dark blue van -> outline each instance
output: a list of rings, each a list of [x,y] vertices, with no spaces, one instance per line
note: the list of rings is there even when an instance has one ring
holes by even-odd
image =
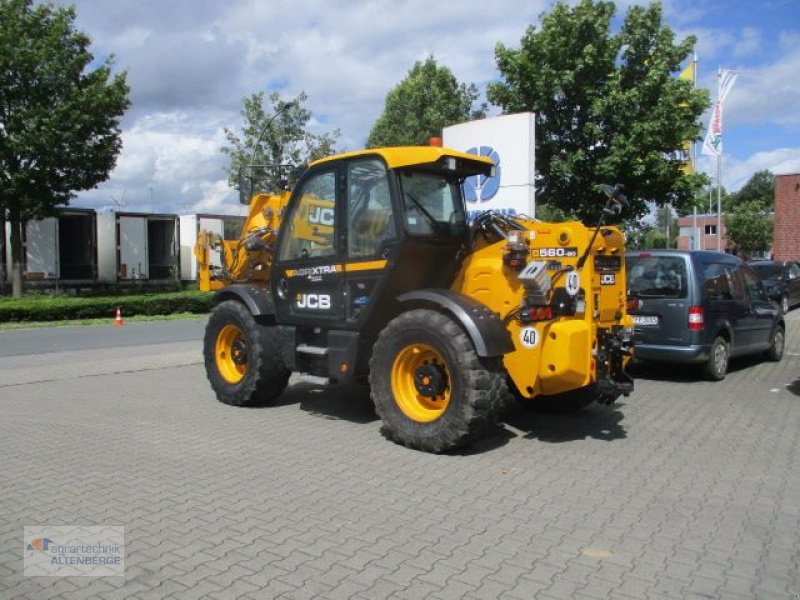
[[[652,250],[631,252],[626,255],[626,263],[629,313],[633,316],[635,327],[635,344],[634,357],[638,360],[699,364],[710,379],[720,380],[725,377],[730,357],[760,353],[770,360],[779,361],[783,355],[785,343],[785,325],[780,307],[770,301],[758,275],[739,258],[722,253],[706,251]]]

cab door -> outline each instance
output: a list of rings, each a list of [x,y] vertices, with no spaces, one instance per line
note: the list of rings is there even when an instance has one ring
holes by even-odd
[[[383,161],[377,155],[348,161],[345,168],[346,209],[345,298],[345,312],[347,323],[356,326],[368,319],[368,315],[379,305],[384,294],[388,273],[392,268],[400,242],[390,174]]]
[[[300,181],[291,198],[278,241],[277,259],[273,267],[273,291],[279,320],[285,323],[327,326],[341,322],[344,312],[342,296],[343,276],[341,241],[338,233],[341,229],[341,179],[339,166],[323,166],[308,174]]]

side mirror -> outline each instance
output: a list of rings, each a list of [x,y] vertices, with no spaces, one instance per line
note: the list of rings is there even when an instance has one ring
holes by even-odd
[[[605,184],[601,184],[597,187],[606,195],[609,212],[613,214],[619,214],[623,208],[629,208],[629,202],[624,192],[625,188],[623,184],[618,184],[612,186]]]

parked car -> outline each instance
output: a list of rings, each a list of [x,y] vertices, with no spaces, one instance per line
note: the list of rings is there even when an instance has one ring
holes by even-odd
[[[725,377],[730,357],[760,353],[770,360],[779,361],[783,356],[785,341],[785,323],[779,306],[770,300],[760,279],[750,267],[737,257],[716,252],[704,251],[653,250],[627,253],[626,258],[629,310],[634,320],[635,359],[699,364],[710,379],[719,381]]]
[[[790,308],[800,304],[800,264],[794,261],[753,260],[747,264],[760,276],[769,296],[780,304],[784,315],[788,312]]]

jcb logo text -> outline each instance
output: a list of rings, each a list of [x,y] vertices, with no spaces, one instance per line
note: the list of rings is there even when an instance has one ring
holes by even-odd
[[[322,310],[328,310],[331,306],[331,300],[330,295],[324,294],[298,294],[296,299],[297,301],[296,306],[303,309]]]

